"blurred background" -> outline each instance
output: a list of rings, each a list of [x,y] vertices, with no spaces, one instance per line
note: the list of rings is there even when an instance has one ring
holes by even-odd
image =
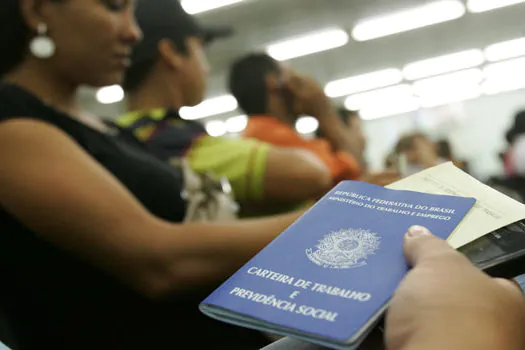
[[[236,100],[227,94],[226,79],[229,67],[233,60],[241,55],[255,50],[267,52],[276,59],[316,78],[336,104],[360,111],[368,141],[367,155],[372,169],[382,170],[385,159],[401,136],[411,131],[422,131],[435,140],[445,138],[449,140],[457,157],[468,161],[471,174],[481,179],[503,173],[503,167],[499,154],[506,149],[505,135],[517,111],[525,108],[525,0],[441,0],[435,1],[404,0],[182,0],[183,7],[205,24],[229,24],[235,28],[235,34],[229,39],[219,41],[207,50],[212,71],[207,100],[198,106],[181,110],[181,117],[201,121],[212,136],[238,137],[247,122],[238,110]],[[87,89],[81,91],[81,102],[90,110],[111,119],[124,110],[123,92],[117,85],[95,91]],[[317,120],[306,116],[297,122],[297,129],[307,137],[317,129]]]

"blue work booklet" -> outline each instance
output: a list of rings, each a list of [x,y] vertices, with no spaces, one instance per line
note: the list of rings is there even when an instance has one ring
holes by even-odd
[[[339,184],[293,224],[200,304],[201,311],[211,317],[225,322],[266,332],[294,337],[333,348],[350,349],[357,347],[380,319],[389,301],[400,282],[409,269],[403,255],[402,246],[404,233],[413,225],[425,226],[438,236],[446,240],[475,203],[475,199],[469,198],[392,190],[361,182],[347,181]]]

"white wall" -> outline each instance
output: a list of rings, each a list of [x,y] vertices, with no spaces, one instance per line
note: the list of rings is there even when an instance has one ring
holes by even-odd
[[[365,131],[369,139],[368,158],[373,169],[381,169],[387,154],[391,151],[399,137],[406,133],[414,131],[424,131],[433,138],[449,137],[457,156],[470,162],[473,174],[481,178],[500,173],[502,168],[498,155],[506,146],[504,135],[511,123],[516,112],[521,109],[525,109],[525,90],[521,90],[494,96],[487,96],[458,104],[439,108],[421,110],[413,113],[364,122]]]

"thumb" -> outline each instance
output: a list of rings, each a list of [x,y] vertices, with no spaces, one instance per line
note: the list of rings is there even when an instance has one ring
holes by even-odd
[[[414,266],[428,259],[434,259],[438,257],[443,258],[452,254],[459,254],[443,240],[433,235],[427,228],[420,226],[412,226],[404,236],[404,251],[405,257],[410,265]]]

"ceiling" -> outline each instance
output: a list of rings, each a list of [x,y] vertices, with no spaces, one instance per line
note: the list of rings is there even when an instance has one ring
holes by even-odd
[[[523,36],[525,32],[525,3],[480,14],[468,14],[457,20],[379,39],[366,42],[357,42],[353,40],[343,47],[291,60],[287,62],[294,68],[312,75],[323,84],[336,79],[391,67],[397,68],[414,61],[472,48],[483,48],[493,43]],[[229,65],[235,58],[245,53],[256,50],[262,51],[267,44],[282,39],[333,26],[343,27],[349,31],[361,19],[429,2],[420,0],[247,0],[238,4],[197,15],[199,20],[207,24],[229,24],[235,28],[235,35],[229,39],[214,43],[208,50],[208,55],[212,68],[208,93],[210,97],[227,93],[225,84]],[[81,99],[85,106],[101,115],[110,117],[122,111],[123,105],[119,103],[111,105],[100,105],[96,100],[92,91],[86,89],[81,95]],[[236,111],[218,117],[227,117],[240,113]]]

